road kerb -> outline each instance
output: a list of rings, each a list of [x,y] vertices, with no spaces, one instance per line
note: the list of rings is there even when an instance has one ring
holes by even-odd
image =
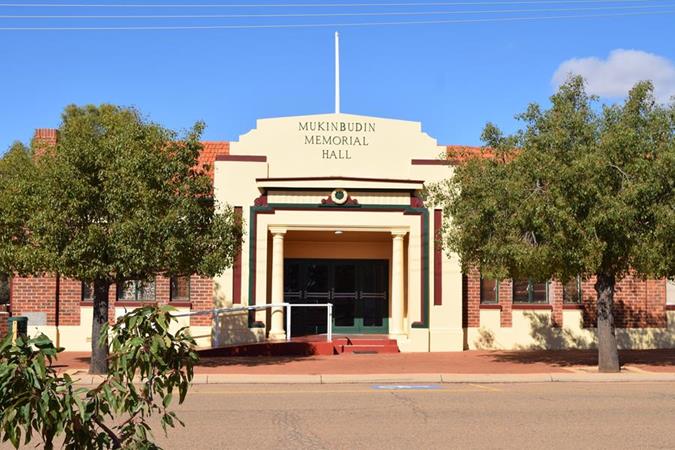
[[[321,380],[322,384],[336,384],[359,383],[441,383],[442,379],[440,374],[326,374],[321,376]]]
[[[532,374],[441,374],[441,379],[443,383],[512,383],[535,382],[551,382],[552,380],[551,374],[547,373],[536,373]]]
[[[403,384],[440,383],[450,384],[455,383],[477,383],[481,384],[500,383],[535,383],[558,382],[675,382],[675,373],[632,373],[628,372],[616,373],[541,373],[519,374],[458,374],[454,373],[436,374],[283,374],[195,374],[192,384],[198,385],[209,384],[362,384],[373,384],[399,383]],[[100,376],[86,374],[79,377],[75,384],[82,386],[89,386],[98,385],[104,378]]]
[[[208,374],[207,379],[207,384],[321,384],[321,375],[301,374],[259,375],[250,374]]]

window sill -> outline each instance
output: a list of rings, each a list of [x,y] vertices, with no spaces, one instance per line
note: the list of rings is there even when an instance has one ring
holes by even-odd
[[[498,304],[480,304],[479,307],[479,309],[491,310],[500,310],[502,309],[502,305]]]
[[[189,301],[170,301],[166,304],[169,306],[178,307],[185,307],[190,308],[192,307],[192,303]]]
[[[159,303],[156,301],[144,301],[140,302],[134,301],[118,301],[114,302],[114,307],[139,307],[146,306],[163,305],[167,305],[177,307],[187,307],[191,308],[193,304],[189,301],[171,301],[167,303]],[[92,307],[93,305],[93,301],[81,301],[79,306]]]
[[[566,310],[582,310],[584,309],[584,305],[582,304],[575,304],[571,303],[569,304],[563,304],[563,309]]]
[[[119,301],[115,301],[114,306],[117,307],[137,307],[152,306],[156,306],[160,304],[156,301],[123,301],[117,300]]]
[[[512,306],[511,310],[552,310],[552,305],[548,304],[535,304],[517,303],[513,303]]]

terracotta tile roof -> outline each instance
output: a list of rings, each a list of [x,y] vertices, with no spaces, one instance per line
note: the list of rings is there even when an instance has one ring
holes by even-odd
[[[494,156],[493,152],[489,149],[481,147],[457,145],[447,145],[446,150],[448,159],[457,163],[462,162],[474,157],[483,158]]]
[[[217,156],[229,154],[229,142],[221,141],[202,141],[203,149],[198,159],[198,166],[208,166],[207,173],[213,181],[214,173],[214,163]]]
[[[217,156],[229,154],[229,142],[221,141],[202,141],[203,149],[199,156],[197,165],[200,167],[204,166],[208,166],[207,173],[213,181],[214,167],[214,163]],[[36,146],[38,154],[43,153],[45,149],[55,146],[58,138],[58,130],[51,128],[37,128],[34,134],[34,142]]]

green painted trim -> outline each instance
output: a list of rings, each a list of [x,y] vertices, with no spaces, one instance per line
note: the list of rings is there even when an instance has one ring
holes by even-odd
[[[270,204],[250,207],[249,228],[249,296],[248,301],[251,306],[251,300],[255,300],[255,270],[251,270],[255,265],[256,254],[255,250],[257,218],[258,213],[272,213],[277,210],[325,210],[370,211],[399,211],[406,215],[421,215],[422,265],[422,321],[411,324],[411,328],[420,329],[429,329],[429,259],[430,255],[429,246],[429,210],[425,208],[417,208],[407,205],[375,205],[361,204],[356,208],[352,206],[332,206],[312,204],[270,203]]]
[[[425,329],[429,328],[429,301],[430,297],[429,293],[430,273],[429,228],[429,210],[426,208],[414,208],[410,207],[410,211],[415,211],[415,214],[422,214],[422,220],[421,229],[422,235],[422,268],[423,278],[422,321],[413,323],[410,328],[416,328]]]

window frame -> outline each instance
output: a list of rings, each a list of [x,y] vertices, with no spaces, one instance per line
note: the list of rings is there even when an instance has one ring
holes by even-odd
[[[191,296],[191,276],[171,276],[169,279],[169,302],[179,303],[184,302],[190,302]],[[187,296],[180,297],[174,296],[174,281],[181,278],[187,279]]]
[[[480,279],[479,290],[479,305],[499,305],[499,281],[495,279],[486,279],[481,275]],[[494,292],[494,301],[485,301],[483,295],[485,291],[483,285],[483,280],[489,280],[494,281],[495,285],[494,289],[492,289]]]
[[[4,273],[0,275],[0,281],[4,286],[2,287],[3,291],[6,290],[6,299],[0,297],[0,305],[11,305],[12,289],[12,275]],[[4,291],[3,294],[4,296]]]
[[[562,300],[564,305],[579,305],[583,304],[582,287],[582,281],[580,276],[576,276],[576,279],[570,280],[566,283],[562,283]],[[565,288],[566,284],[571,282],[575,280],[577,289],[576,300],[572,301],[568,300],[565,294],[566,290]]]
[[[93,283],[87,283],[83,281],[82,283],[81,281],[81,301],[84,302],[93,302],[94,298],[94,292]],[[86,293],[87,290],[89,290],[90,296],[87,296]]]
[[[154,277],[150,280],[141,280],[137,279],[129,280],[124,280],[116,284],[116,302],[125,303],[153,303],[157,302],[157,290],[156,277]],[[154,286],[152,299],[146,298],[139,298],[139,292],[141,293],[145,291],[142,288],[142,283],[152,283]],[[124,290],[125,285],[130,282],[134,284],[134,299],[126,299],[121,297],[121,295]]]
[[[666,278],[666,305],[669,307],[675,307],[675,277],[671,278]]]
[[[516,300],[515,295],[515,285],[516,281],[525,281],[524,279],[514,280],[512,278],[511,289],[512,298],[512,303],[518,305],[550,305],[550,300],[549,289],[550,281],[536,281],[531,278],[527,278],[528,286],[527,284],[528,299],[524,301],[525,300]],[[545,297],[544,301],[533,301],[534,293],[533,285],[543,283],[545,286]]]

